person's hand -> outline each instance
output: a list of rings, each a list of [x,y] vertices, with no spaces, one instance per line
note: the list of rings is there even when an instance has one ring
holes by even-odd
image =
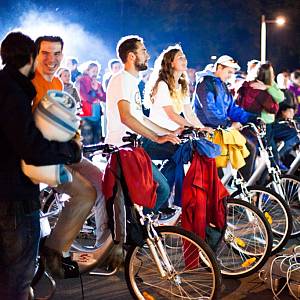
[[[265,90],[269,87],[266,85],[262,82],[258,80],[255,80],[257,81],[251,83],[250,86],[254,89],[263,90]]]
[[[242,124],[239,122],[233,122],[231,126],[231,128],[238,130],[240,130],[242,128]]]
[[[179,144],[180,142],[180,140],[176,135],[172,134],[165,134],[167,135],[158,136],[158,137],[155,142],[159,143],[157,144],[162,144],[168,142],[170,142],[175,145],[175,144]]]
[[[82,138],[79,132],[77,131],[74,137],[73,136],[73,141],[77,144],[80,149],[81,149],[82,145]]]
[[[170,132],[175,135],[176,135],[176,136],[181,134],[184,129],[184,127],[180,127],[178,128],[175,130]]]

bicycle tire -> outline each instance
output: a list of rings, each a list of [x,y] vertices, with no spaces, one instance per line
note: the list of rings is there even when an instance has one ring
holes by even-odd
[[[231,278],[240,278],[248,276],[254,273],[262,267],[267,260],[271,253],[273,236],[270,225],[261,212],[254,206],[242,200],[236,199],[229,199],[227,202],[227,227],[224,236],[221,241],[216,252],[222,275]],[[253,229],[254,233],[253,237],[250,236],[250,230]],[[241,222],[240,226],[235,220]],[[250,216],[253,220],[249,221]],[[235,216],[239,217],[236,219]]]
[[[131,246],[127,253],[125,261],[125,277],[128,288],[131,294],[134,299],[144,299],[145,293],[156,299],[218,299],[221,286],[221,276],[217,262],[213,253],[207,244],[194,234],[178,227],[172,226],[161,226],[155,228],[161,237],[162,237],[167,254],[170,260],[178,258],[177,264],[172,266],[177,268],[171,278],[161,278],[159,274],[155,263],[149,252],[149,249],[146,244],[142,247],[136,246]],[[186,266],[184,259],[183,248],[181,244],[182,239],[183,240],[195,246],[199,251],[197,254],[199,258],[203,258],[202,263],[195,269],[189,270]],[[203,286],[200,285],[201,277],[196,271],[205,273]],[[199,288],[208,288],[209,290],[204,297]],[[155,279],[154,284],[149,283],[149,279],[152,275]],[[187,297],[188,292],[197,294],[197,296]],[[187,294],[178,292],[184,290],[186,287],[189,291],[185,290]],[[189,276],[191,276],[193,281],[188,284]],[[178,268],[182,266],[182,272],[178,273]],[[195,287],[195,277],[196,276],[198,285]],[[174,255],[173,250],[181,252]],[[208,286],[211,282],[211,291]]]
[[[291,238],[295,238],[300,236],[300,181],[297,176],[289,175],[281,175],[280,178],[280,186],[279,188],[275,182],[271,182],[267,185],[281,195],[288,204],[292,215],[293,223],[293,228],[291,234]]]
[[[231,196],[234,198],[240,198],[243,196],[250,196],[254,193],[259,193],[258,199],[248,198],[251,202],[250,203],[254,205],[261,211],[262,211],[267,220],[270,224],[273,235],[272,255],[276,254],[285,246],[291,235],[293,223],[292,215],[289,207],[282,197],[273,191],[271,189],[259,186],[247,186],[248,195],[243,194],[241,190],[234,192]]]

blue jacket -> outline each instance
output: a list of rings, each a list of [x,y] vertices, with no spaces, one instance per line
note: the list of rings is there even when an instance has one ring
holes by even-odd
[[[197,151],[198,154],[211,158],[215,158],[221,154],[221,148],[220,146],[209,141],[203,138],[202,138],[191,141],[188,141],[183,144],[182,143],[172,157],[172,160],[176,163],[175,178],[175,194],[174,205],[181,206],[182,185],[184,177],[184,165],[192,160],[193,156],[193,151]]]
[[[208,71],[201,74],[202,76],[198,82],[196,88],[193,98],[193,108],[200,121],[206,126],[216,128],[219,126],[230,126],[232,122],[239,122],[243,124],[248,122],[251,117],[252,119],[255,115],[247,112],[243,109],[235,104],[235,101],[224,83],[211,72]]]

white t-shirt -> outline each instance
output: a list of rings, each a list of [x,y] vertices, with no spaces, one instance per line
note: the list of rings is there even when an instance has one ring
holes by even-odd
[[[125,144],[121,139],[126,135],[126,131],[132,132],[132,130],[130,129],[121,122],[120,116],[118,108],[118,102],[121,100],[127,100],[130,104],[130,111],[133,116],[142,122],[143,118],[142,105],[140,93],[138,87],[139,79],[134,76],[126,71],[122,70],[110,79],[107,89],[106,98],[106,105],[107,127],[107,136],[104,142],[118,146]]]
[[[173,104],[167,83],[161,80],[158,84],[157,92],[154,98],[154,103],[152,103],[149,117],[151,121],[161,126],[162,127],[172,131],[178,129],[179,125],[170,119],[164,109],[165,106],[169,106],[173,105]],[[183,105],[191,103],[188,96],[183,99]]]

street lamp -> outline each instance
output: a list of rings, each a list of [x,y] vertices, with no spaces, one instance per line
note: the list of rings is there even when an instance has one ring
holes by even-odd
[[[265,15],[262,15],[261,18],[261,63],[265,63],[266,61],[266,24],[269,23],[275,23],[280,26],[284,25],[285,23],[285,18],[283,17],[278,17],[274,20],[267,20],[265,19]]]

